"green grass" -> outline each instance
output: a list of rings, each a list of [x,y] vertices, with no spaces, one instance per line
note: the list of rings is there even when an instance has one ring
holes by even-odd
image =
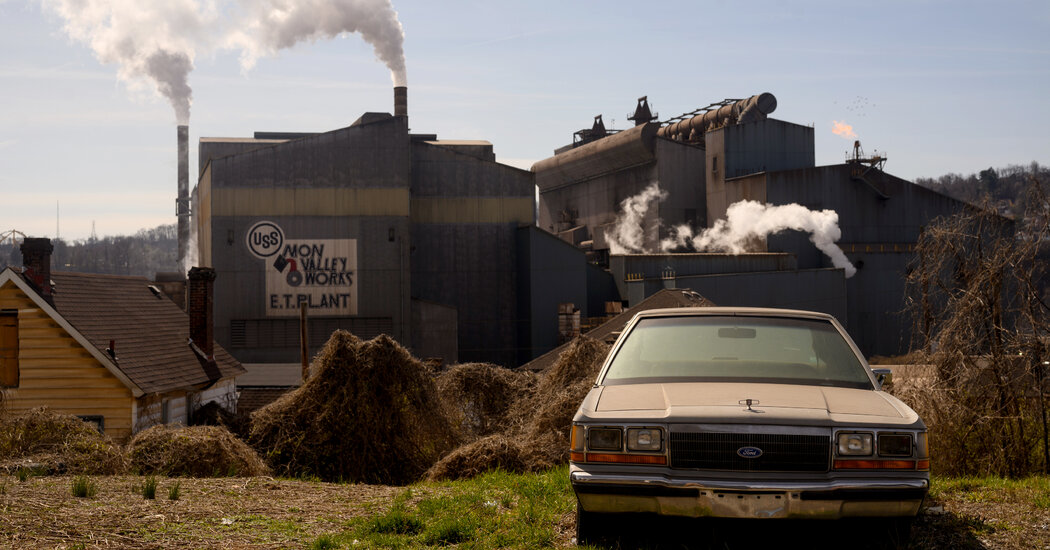
[[[562,519],[573,512],[575,502],[568,480],[567,466],[538,474],[516,475],[503,472],[491,472],[471,480],[438,483],[424,482],[408,487],[398,495],[387,509],[374,511],[373,515],[353,520],[344,532],[323,535],[314,541],[311,548],[326,549],[359,547],[368,548],[406,548],[456,546],[467,548],[531,548],[551,546],[556,542],[555,528]]]
[[[1050,476],[1032,476],[1024,478],[1010,479],[993,476],[979,477],[960,477],[948,478],[940,476],[934,476],[931,481],[930,497],[936,499],[960,499],[971,502],[1006,503],[1028,504],[1042,509],[1050,509]]]
[[[81,475],[74,477],[71,483],[71,491],[73,495],[78,498],[91,498],[95,496],[97,492],[97,486],[95,482],[86,476]]]
[[[168,488],[168,499],[172,501],[179,500],[181,493],[181,482],[177,480]]]
[[[158,482],[156,476],[150,475],[145,478],[141,487],[141,494],[144,499],[151,500],[155,499],[157,486]]]

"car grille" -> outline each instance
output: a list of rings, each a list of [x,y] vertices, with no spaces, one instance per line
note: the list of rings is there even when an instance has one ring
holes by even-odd
[[[767,471],[800,471],[804,472],[827,471],[829,467],[830,438],[826,436],[769,434],[723,433],[690,433],[672,432],[669,439],[670,467],[682,469],[704,469],[758,472]],[[738,450],[744,447],[752,447],[762,450],[762,455],[755,458],[745,458],[738,455]]]

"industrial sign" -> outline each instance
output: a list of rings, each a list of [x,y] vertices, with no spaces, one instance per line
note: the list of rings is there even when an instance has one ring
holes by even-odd
[[[300,303],[306,303],[313,315],[356,315],[358,307],[357,300],[357,254],[356,239],[291,239],[286,237],[282,229],[274,222],[260,221],[253,225],[247,235],[246,245],[252,254],[266,262],[266,299],[265,308],[268,316],[297,316]]]

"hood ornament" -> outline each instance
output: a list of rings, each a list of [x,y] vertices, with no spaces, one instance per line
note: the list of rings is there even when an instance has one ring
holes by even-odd
[[[762,412],[751,408],[753,404],[756,405],[760,404],[760,400],[749,398],[746,399],[740,400],[739,399],[738,404],[742,405],[746,405],[747,409],[745,410],[752,412]]]

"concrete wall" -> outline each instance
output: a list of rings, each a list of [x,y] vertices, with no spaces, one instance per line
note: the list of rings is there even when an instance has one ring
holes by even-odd
[[[412,144],[411,243],[412,297],[453,308],[457,311],[458,356],[461,362],[481,361],[515,367],[518,359],[518,273],[516,238],[518,226],[534,226],[535,187],[531,173],[475,156],[475,151],[459,152],[456,147],[445,147],[430,141],[417,141]]]

